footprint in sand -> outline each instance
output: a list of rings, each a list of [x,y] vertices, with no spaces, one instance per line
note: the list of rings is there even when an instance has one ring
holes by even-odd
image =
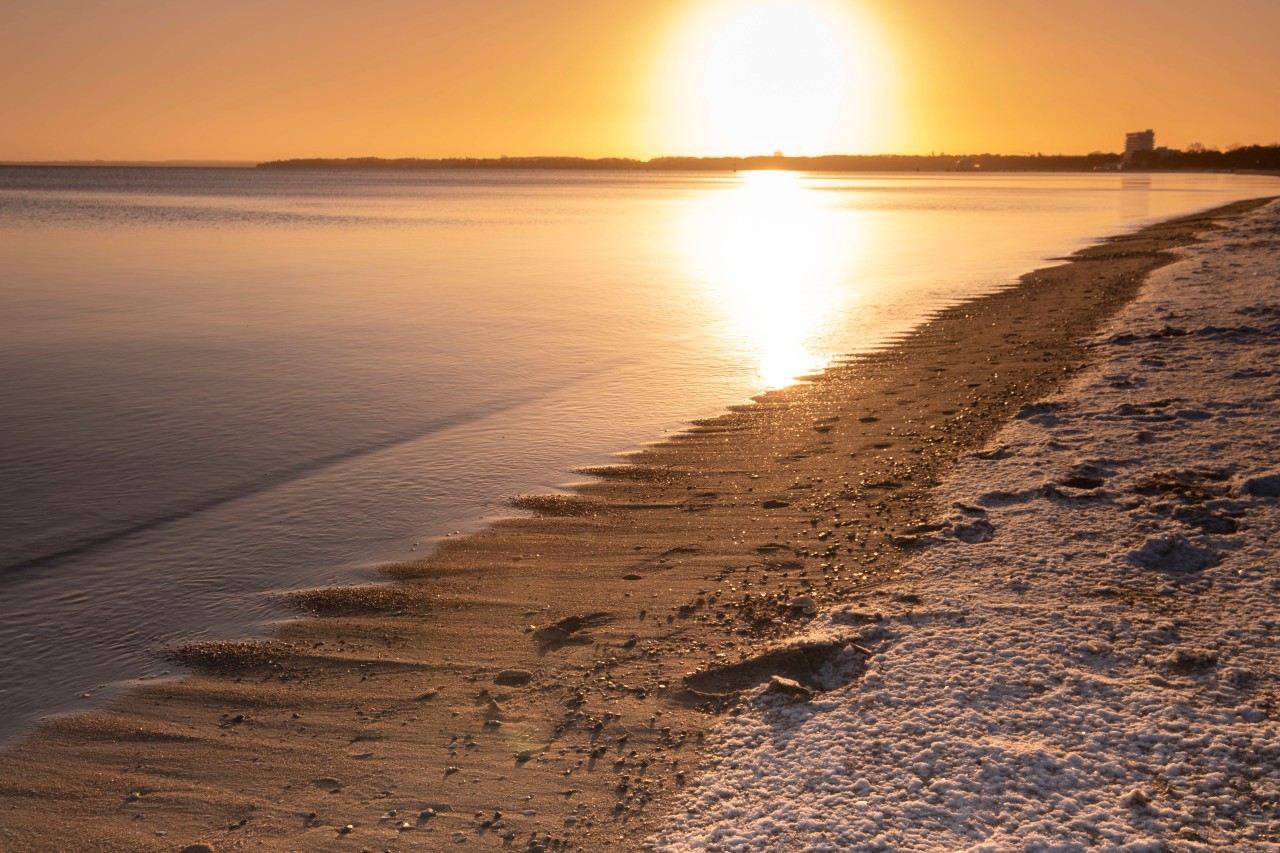
[[[1195,572],[1215,566],[1220,562],[1220,553],[1210,548],[1203,548],[1195,545],[1181,535],[1176,534],[1169,536],[1154,537],[1147,540],[1142,547],[1128,554],[1127,559],[1137,566],[1166,573],[1183,574]]]
[[[955,524],[952,528],[953,535],[959,540],[968,544],[978,544],[990,541],[995,537],[995,526],[982,517],[971,521],[966,521]]]
[[[861,675],[869,652],[845,641],[800,643],[768,651],[742,661],[712,667],[687,675],[684,680],[688,698],[696,701],[714,697],[726,698],[780,678],[810,692],[822,692],[836,689],[851,682]]]

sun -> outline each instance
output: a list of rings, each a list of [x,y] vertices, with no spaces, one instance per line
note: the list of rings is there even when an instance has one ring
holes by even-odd
[[[705,59],[700,83],[712,131],[722,145],[758,152],[779,149],[789,151],[828,138],[842,106],[848,67],[843,48],[832,28],[811,10],[784,2],[765,2],[740,11],[715,37]]]
[[[871,131],[883,115],[880,96],[884,89],[886,64],[868,23],[854,16],[849,3],[838,4],[827,0],[738,0],[734,2],[709,2],[685,25],[671,52],[664,83],[669,105],[677,107],[671,134],[705,153],[742,155],[780,152],[801,155],[844,152],[866,149]]]

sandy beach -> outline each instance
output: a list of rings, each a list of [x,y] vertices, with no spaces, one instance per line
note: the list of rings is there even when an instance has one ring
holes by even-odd
[[[973,467],[998,459],[1008,424],[1029,430],[1061,409],[1025,409],[1088,375],[1087,369],[1119,344],[1106,325],[1136,296],[1146,277],[1218,227],[1235,228],[1263,202],[1245,202],[1119,237],[1025,276],[1017,286],[950,308],[882,352],[842,363],[633,454],[623,465],[587,470],[573,493],[517,499],[529,516],[500,521],[477,535],[445,541],[422,562],[388,567],[385,586],[297,591],[291,600],[309,618],[285,623],[271,643],[192,645],[172,651],[195,675],[138,688],[101,712],[53,720],[0,756],[0,846],[7,850],[435,850],[452,843],[511,850],[694,849],[841,849],[850,841],[801,832],[775,844],[756,822],[761,799],[798,796],[796,787],[756,797],[757,780],[714,781],[725,769],[725,750],[748,750],[736,736],[780,707],[811,707],[877,670],[887,638],[834,630],[838,613],[882,612],[892,621],[931,606],[931,588],[954,571],[977,572],[984,552],[944,565],[936,552],[997,542],[1002,549],[1038,551],[1066,521],[1045,521],[1024,547],[986,534],[1005,523],[978,499],[995,491],[1017,494],[1030,485]],[[1131,334],[1178,341],[1206,323],[1181,315]],[[1133,786],[1128,805],[1159,810],[1161,792]],[[1075,490],[1094,491],[1111,475],[1080,469]],[[738,822],[744,836],[716,847],[709,833]],[[866,829],[858,842],[916,845]],[[1244,466],[1226,476],[1235,488],[1261,473]],[[1204,830],[1182,842],[1213,844],[1213,832]],[[1102,819],[1099,845],[1119,831]],[[977,597],[988,587],[974,581],[963,593]],[[1106,454],[1081,450],[1080,465]],[[956,503],[983,510],[957,516]],[[1212,643],[1198,634],[1192,652]]]

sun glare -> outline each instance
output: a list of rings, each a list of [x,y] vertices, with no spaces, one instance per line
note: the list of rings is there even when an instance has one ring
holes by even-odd
[[[848,5],[824,0],[761,0],[729,2],[708,0],[701,13],[686,24],[668,58],[668,73],[662,83],[668,109],[674,107],[678,115],[667,134],[673,139],[665,144],[671,151],[742,155],[781,153],[792,155],[856,152],[874,146],[886,129],[884,105],[886,63],[870,24],[854,16]]]
[[[777,1],[751,7],[738,14],[715,38],[705,60],[701,83],[712,129],[722,144],[758,152],[778,149],[793,151],[829,137],[842,105],[848,67],[842,47],[831,28],[812,11]]]
[[[700,280],[724,321],[723,331],[741,350],[743,367],[750,369],[759,388],[778,388],[824,365],[827,357],[819,345],[834,319],[857,298],[856,288],[846,282],[861,252],[862,231],[848,213],[832,208],[828,195],[807,185],[805,177],[789,172],[760,171],[743,173],[723,188],[707,194],[676,225],[695,279]]]

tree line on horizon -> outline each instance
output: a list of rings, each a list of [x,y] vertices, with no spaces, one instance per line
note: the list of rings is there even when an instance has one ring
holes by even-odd
[[[1173,151],[1163,150],[1135,152],[1127,165],[1126,169],[1151,170],[1260,170],[1269,171],[1280,170],[1280,145],[1262,146],[1257,145],[1233,147],[1227,150],[1211,149],[1194,143],[1184,151]]]
[[[786,170],[809,171],[1090,171],[1123,168],[1128,169],[1257,170],[1280,170],[1280,145],[1239,147],[1225,152],[1203,148],[1181,152],[1165,151],[1139,152],[1127,163],[1121,154],[1096,152],[1085,155],[997,154],[957,155],[830,155],[807,157],[768,155],[740,157],[694,157],[668,156],[643,160],[630,158],[538,157],[460,158],[299,158],[258,163],[257,168],[306,169],[541,169],[690,171]]]
[[[1056,170],[1086,170],[1120,161],[1120,155],[1096,153],[1082,156],[990,155],[961,156],[944,154],[924,155],[828,155],[807,157],[776,155],[702,157],[666,156],[644,160],[629,158],[593,158],[557,156],[479,158],[299,158],[258,163],[258,168],[373,169],[540,169],[714,171],[757,170],[848,171],[943,171],[992,169],[1007,171],[1033,169]]]

